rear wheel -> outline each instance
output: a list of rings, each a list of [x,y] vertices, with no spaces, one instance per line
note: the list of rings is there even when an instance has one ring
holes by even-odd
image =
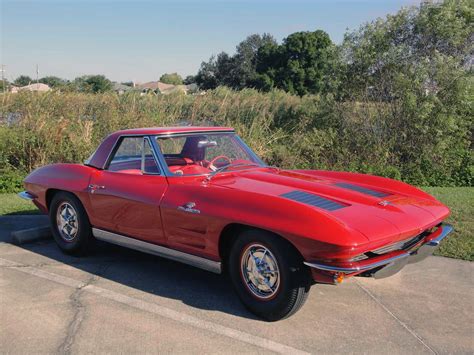
[[[60,192],[55,194],[50,205],[49,214],[50,221],[52,228],[53,236],[60,249],[65,253],[79,255],[84,254],[88,249],[93,240],[91,232],[91,228],[88,217],[81,203],[77,197],[70,193],[64,192]]]
[[[236,291],[240,299],[249,310],[260,317],[269,321],[275,321],[289,317],[301,308],[307,298],[310,287],[310,276],[299,255],[289,243],[270,233],[257,230],[249,230],[242,233],[233,244],[229,258],[229,272]]]

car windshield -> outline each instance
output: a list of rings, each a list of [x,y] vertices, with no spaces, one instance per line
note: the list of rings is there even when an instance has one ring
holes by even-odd
[[[221,170],[225,167],[231,168],[232,166],[239,167],[264,166],[263,162],[254,154],[236,134],[232,133],[200,133],[191,135],[164,137],[155,137],[158,146],[162,154],[170,172],[176,175],[201,175],[208,174]]]

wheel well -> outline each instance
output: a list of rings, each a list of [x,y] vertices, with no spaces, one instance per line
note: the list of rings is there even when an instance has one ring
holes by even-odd
[[[48,189],[46,192],[46,206],[49,212],[49,209],[53,198],[56,193],[63,191],[64,190],[54,189]]]
[[[263,229],[242,224],[232,223],[226,226],[225,226],[220,235],[219,242],[219,254],[221,258],[224,268],[226,268],[227,261],[233,244],[237,239],[239,234],[245,230],[248,230],[252,229],[264,231],[270,233],[283,240],[288,244],[290,248],[293,248],[303,261],[303,257],[297,248],[289,241],[287,239],[276,233],[268,230]]]
[[[51,188],[46,191],[46,197],[45,195],[46,202],[46,206],[49,212],[49,209],[54,196],[55,195],[60,192],[63,192],[68,193],[74,196],[75,197],[82,203],[82,202],[75,193],[71,192],[66,190],[56,189]]]

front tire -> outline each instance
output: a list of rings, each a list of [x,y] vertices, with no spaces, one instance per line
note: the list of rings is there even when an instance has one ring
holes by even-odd
[[[86,212],[79,199],[71,193],[63,192],[56,193],[52,200],[49,211],[49,215],[53,236],[57,244],[62,251],[68,254],[79,255],[85,254],[89,248],[93,240],[92,236],[90,223]]]
[[[240,234],[232,247],[229,258],[229,270],[232,281],[237,294],[243,303],[251,312],[268,321],[276,321],[289,317],[300,309],[306,300],[310,290],[310,275],[308,270],[304,265],[300,256],[288,242],[270,233],[258,230],[249,230]]]

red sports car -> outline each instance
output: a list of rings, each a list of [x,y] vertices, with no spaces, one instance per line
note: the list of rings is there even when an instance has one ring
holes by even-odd
[[[228,271],[239,297],[248,309],[266,320],[273,321],[290,316],[303,305],[312,284],[317,283],[337,284],[352,276],[386,277],[397,272],[408,263],[419,261],[429,255],[452,230],[452,226],[441,223],[449,214],[448,208],[426,193],[405,183],[381,177],[354,173],[310,170],[285,170],[265,165],[237,135],[232,128],[214,127],[135,128],[117,132],[107,137],[92,156],[83,164],[53,164],[35,170],[24,180],[26,191],[19,195],[33,201],[40,209],[49,214],[54,238],[60,248],[66,253],[84,253],[96,238],[101,240],[179,261],[217,273]]]

